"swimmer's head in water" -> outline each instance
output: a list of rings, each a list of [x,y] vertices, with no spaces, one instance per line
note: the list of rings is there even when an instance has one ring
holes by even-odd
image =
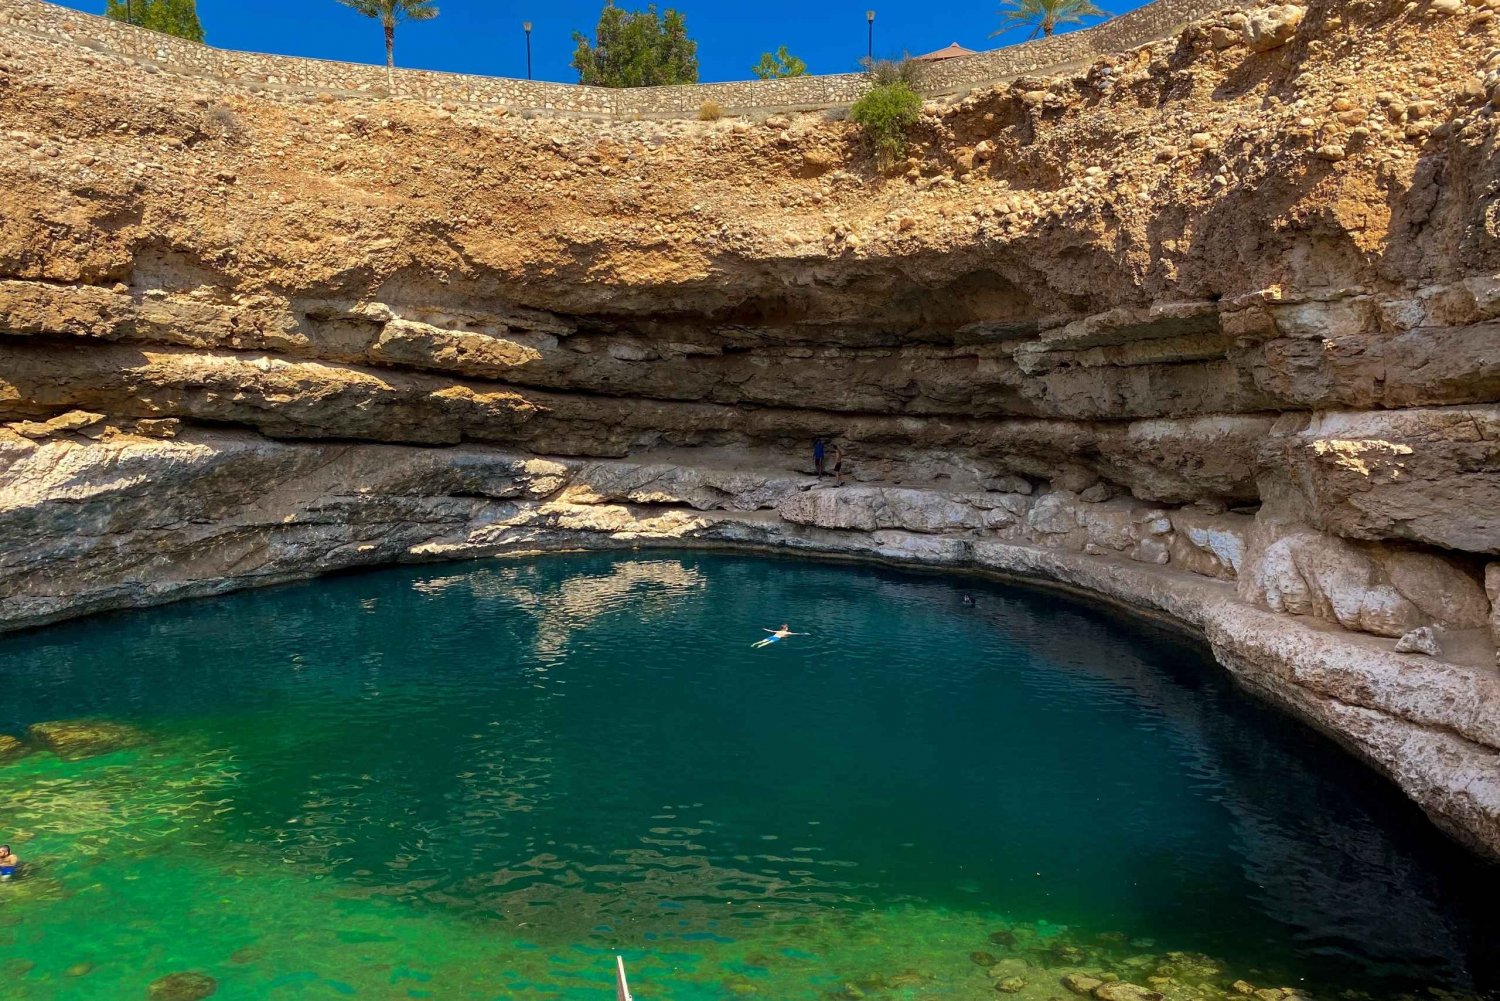
[[[9,855],[10,853],[10,847],[7,843],[7,845],[0,845],[0,856]]]

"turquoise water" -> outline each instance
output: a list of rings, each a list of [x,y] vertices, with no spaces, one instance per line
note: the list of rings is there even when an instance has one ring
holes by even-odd
[[[141,745],[76,761],[40,751],[0,766],[0,831],[32,865],[25,880],[0,886],[0,972],[8,997],[46,1001],[141,998],[160,975],[196,970],[219,980],[217,998],[606,998],[614,952],[626,955],[641,999],[994,998],[1000,980],[1023,998],[1069,997],[1058,981],[1068,971],[1114,974],[1175,999],[1220,997],[1233,980],[1333,996],[1490,992],[1497,984],[1497,876],[1430,830],[1405,801],[1320,739],[1232,691],[1201,649],[1164,632],[1054,594],[896,571],[733,556],[580,554],[364,574],[90,620],[0,640],[0,733],[21,734],[30,723],[92,716],[139,727]],[[750,644],[783,621],[808,634],[759,651]]]

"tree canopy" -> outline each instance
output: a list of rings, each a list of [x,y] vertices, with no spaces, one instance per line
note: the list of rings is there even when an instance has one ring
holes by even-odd
[[[787,46],[781,45],[775,53],[764,53],[758,63],[751,69],[761,79],[776,79],[802,76],[807,73],[807,65],[803,60],[789,54]]]
[[[433,4],[435,0],[337,0],[342,4],[362,15],[379,20],[383,28],[386,50],[388,77],[394,65],[394,36],[396,22],[403,20],[428,20],[438,16],[440,10]]]
[[[127,5],[125,0],[107,0],[105,16],[115,20],[123,21],[200,43],[204,41],[204,32],[197,14],[195,0],[130,0],[127,19]]]
[[[1067,24],[1082,24],[1085,17],[1106,18],[1110,15],[1090,0],[1002,0],[1001,26],[991,37],[1019,28],[1032,28],[1030,37],[1053,35],[1057,26]]]
[[[698,78],[697,43],[688,38],[684,16],[673,8],[659,14],[655,3],[640,11],[627,11],[615,6],[613,0],[608,0],[600,15],[594,43],[581,33],[573,33],[577,45],[572,64],[578,70],[581,84],[610,87],[632,87],[696,83]]]

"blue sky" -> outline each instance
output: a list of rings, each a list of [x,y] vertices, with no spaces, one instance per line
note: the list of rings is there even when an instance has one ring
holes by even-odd
[[[664,0],[659,7],[674,7],[685,14],[690,34],[699,42],[700,76],[704,82],[747,79],[760,54],[782,44],[807,61],[811,73],[854,71],[867,47],[865,10],[876,9],[875,48],[877,55],[921,54],[956,41],[975,50],[1023,40],[1019,32],[991,40],[986,36],[998,26],[999,0],[758,0],[749,4],[726,0]],[[538,79],[575,83],[578,75],[570,68],[574,29],[591,35],[604,0],[439,0],[440,16],[432,21],[400,25],[396,37],[397,64],[407,67],[521,77],[526,73],[523,21],[532,20],[534,73]],[[363,62],[384,62],[383,43],[378,23],[357,15],[333,0],[197,0],[208,43],[219,47]],[[103,13],[104,0],[60,0],[66,6],[97,14]],[[1108,0],[1100,5],[1117,14],[1139,5],[1138,0]],[[621,7],[645,7],[646,0],[616,0]]]

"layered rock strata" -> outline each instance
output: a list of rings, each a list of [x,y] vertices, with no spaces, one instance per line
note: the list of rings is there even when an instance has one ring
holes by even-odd
[[[1026,79],[927,108],[905,162],[882,174],[853,126],[833,114],[703,123],[536,122],[469,107],[253,92],[0,26],[0,629],[284,580],[345,567],[583,545],[747,545],[981,569],[1054,581],[1171,616],[1198,630],[1243,683],[1321,727],[1385,772],[1467,844],[1500,856],[1500,243],[1500,61],[1489,4],[1374,2],[1233,10],[1066,76]],[[840,443],[851,483],[829,490],[800,459],[818,435]]]

